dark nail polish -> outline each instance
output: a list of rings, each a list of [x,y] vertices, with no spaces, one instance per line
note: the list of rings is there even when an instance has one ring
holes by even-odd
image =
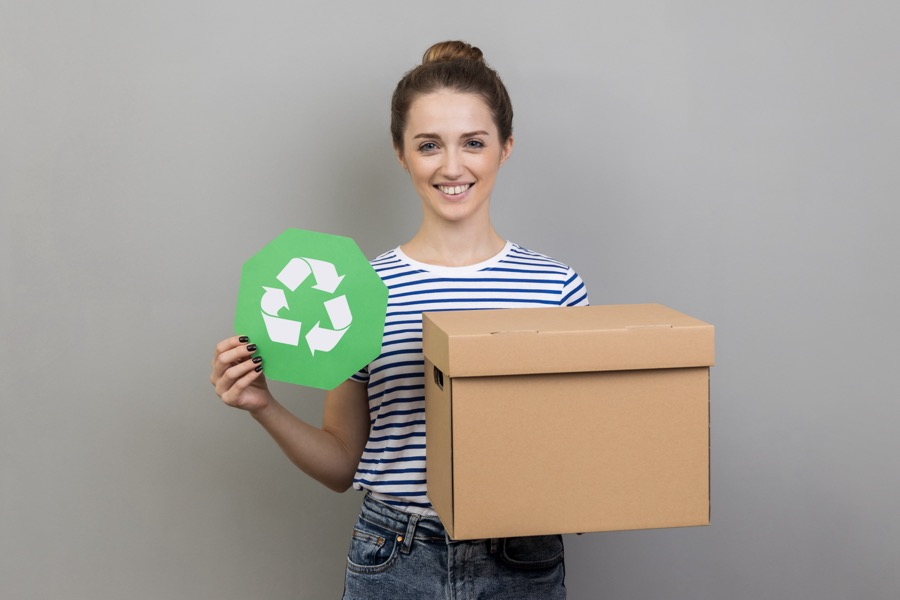
[[[251,353],[256,351],[257,350],[257,346],[255,344],[251,344],[246,347],[247,351]]]
[[[258,365],[254,370],[257,372],[261,372],[263,369],[262,365]]]
[[[252,359],[252,362],[257,364],[261,362],[263,360],[261,356],[257,356]]]
[[[249,341],[249,337],[247,336],[240,336],[239,338],[239,342],[242,343],[246,343]]]

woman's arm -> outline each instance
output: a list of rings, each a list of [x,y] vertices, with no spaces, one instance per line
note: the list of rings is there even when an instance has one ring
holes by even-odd
[[[254,363],[252,357],[255,348],[237,336],[218,343],[213,360],[213,372],[210,379],[225,404],[246,410],[265,428],[289,459],[304,472],[333,490],[341,492],[350,487],[360,458],[368,438],[370,425],[367,394],[365,384],[349,380],[326,394],[322,428],[315,427],[298,418],[280,404],[271,394],[259,367],[261,363]]]
[[[316,428],[299,419],[273,399],[266,408],[250,412],[254,418],[264,427],[294,464],[306,473],[334,491],[343,492],[351,486],[361,456],[368,438],[370,425],[366,384],[348,380],[326,394],[322,429]]]

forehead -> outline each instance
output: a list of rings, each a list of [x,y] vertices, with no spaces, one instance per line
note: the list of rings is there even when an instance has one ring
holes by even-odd
[[[496,135],[497,130],[490,109],[481,97],[475,94],[443,90],[421,95],[414,100],[410,106],[407,120],[406,137],[413,137],[422,133],[432,133],[450,136],[457,134],[481,130]]]

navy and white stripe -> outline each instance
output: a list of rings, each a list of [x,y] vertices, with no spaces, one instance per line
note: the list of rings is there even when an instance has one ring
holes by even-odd
[[[486,262],[466,267],[440,267],[419,263],[406,256],[399,248],[385,253],[371,262],[390,291],[381,355],[364,370],[354,376],[355,380],[367,383],[371,421],[370,435],[354,480],[354,488],[370,491],[375,498],[403,509],[424,514],[434,514],[426,494],[425,447],[424,363],[422,351],[422,312],[527,307],[588,305],[588,296],[582,280],[571,268],[550,258],[508,242],[501,253]]]

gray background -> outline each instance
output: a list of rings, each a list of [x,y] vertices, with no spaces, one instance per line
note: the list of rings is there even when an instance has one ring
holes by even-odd
[[[0,597],[14,599],[270,599],[339,597],[347,536],[361,496],[333,494],[296,471],[249,416],[221,405],[207,381],[213,343],[229,334],[241,263],[289,225],[352,236],[370,257],[410,238],[419,220],[418,200],[394,158],[387,131],[389,97],[397,80],[434,40],[462,37],[480,46],[508,84],[516,109],[516,147],[494,194],[494,218],[502,235],[574,265],[589,285],[593,303],[661,302],[717,325],[717,361],[712,380],[712,527],[567,537],[569,597],[631,599],[896,599],[900,593],[900,450],[898,394],[898,206],[900,143],[899,4],[886,1],[624,2],[257,2],[184,0],[153,2],[2,0],[0,4],[0,317],[2,324],[0,427]],[[320,421],[321,392],[278,385],[281,399],[304,418]]]

